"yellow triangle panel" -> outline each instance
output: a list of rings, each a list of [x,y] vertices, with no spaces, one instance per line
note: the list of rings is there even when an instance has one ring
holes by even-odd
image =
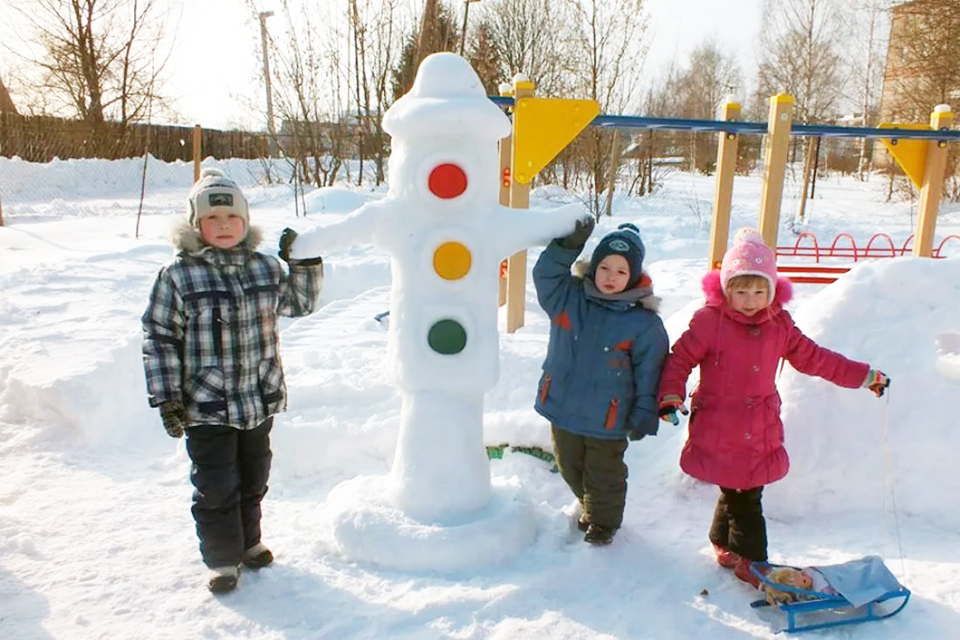
[[[925,172],[925,166],[928,147],[930,141],[915,139],[880,139],[893,156],[899,165],[919,190],[921,188]],[[896,128],[918,130],[930,130],[929,125],[914,123],[880,123],[877,128]]]
[[[519,184],[527,184],[579,134],[599,114],[599,104],[593,100],[580,100],[525,97],[517,100],[514,109],[514,135],[513,178]]]

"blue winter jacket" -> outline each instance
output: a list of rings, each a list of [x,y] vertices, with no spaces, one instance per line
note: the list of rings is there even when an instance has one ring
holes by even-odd
[[[661,320],[655,310],[658,300],[651,295],[633,300],[607,300],[588,294],[592,284],[571,273],[571,267],[580,251],[566,249],[553,241],[541,254],[533,270],[533,277],[540,305],[549,315],[551,323],[549,344],[535,406],[536,411],[558,427],[577,434],[604,439],[620,439],[633,431],[652,436],[658,431],[657,392],[661,368],[669,349],[669,340]],[[649,278],[642,278],[637,287],[650,287]]]

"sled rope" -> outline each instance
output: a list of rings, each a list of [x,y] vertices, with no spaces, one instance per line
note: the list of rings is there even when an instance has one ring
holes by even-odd
[[[891,392],[887,387],[886,400],[883,409],[882,425],[883,467],[883,482],[884,490],[882,494],[882,521],[886,522],[886,489],[889,480],[889,488],[894,525],[901,568],[902,582],[907,582],[902,546],[895,492],[890,472],[890,462],[891,454],[888,439],[889,405]]]

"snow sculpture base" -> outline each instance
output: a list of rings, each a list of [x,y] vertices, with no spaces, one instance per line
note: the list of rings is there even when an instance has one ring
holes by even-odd
[[[417,521],[399,509],[390,501],[388,488],[389,478],[385,476],[361,476],[342,483],[332,490],[323,509],[325,518],[329,518],[335,540],[341,552],[350,560],[370,562],[386,567],[403,570],[423,570],[443,572],[495,564],[515,555],[530,545],[536,537],[536,527],[532,509],[520,487],[493,482],[489,504],[476,512],[451,516],[447,520],[432,522]]]

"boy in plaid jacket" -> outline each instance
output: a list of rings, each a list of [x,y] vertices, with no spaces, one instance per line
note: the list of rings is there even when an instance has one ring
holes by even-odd
[[[273,561],[273,555],[260,539],[261,500],[266,492],[272,455],[269,443],[273,415],[286,409],[285,387],[279,352],[278,315],[293,317],[308,315],[318,307],[322,278],[322,259],[292,260],[288,257],[297,233],[287,228],[281,236],[279,256],[290,265],[288,274],[276,258],[255,251],[261,232],[249,226],[248,202],[236,184],[216,169],[207,168],[191,190],[189,218],[175,227],[173,241],[179,253],[157,276],[142,320],[144,364],[150,405],[159,409],[165,429],[171,437],[187,436],[186,449],[192,462],[191,479],[195,487],[192,509],[204,564],[209,568],[208,587],[214,594],[233,590],[238,582],[240,563],[257,570]]]

